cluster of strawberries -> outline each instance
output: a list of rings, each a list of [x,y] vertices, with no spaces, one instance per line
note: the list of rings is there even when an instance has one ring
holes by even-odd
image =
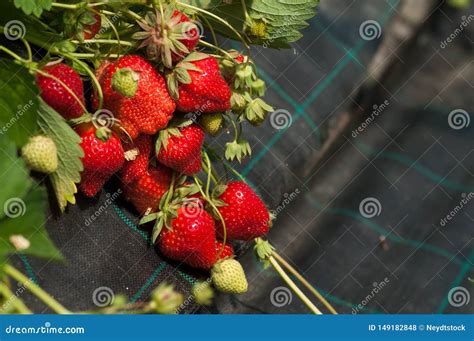
[[[165,256],[197,268],[210,269],[221,259],[233,256],[232,246],[221,240],[249,240],[267,234],[270,224],[270,216],[264,204],[252,189],[244,182],[234,181],[220,187],[212,197],[197,189],[196,183],[190,183],[186,178],[202,170],[202,150],[206,132],[214,136],[212,129],[184,118],[187,113],[198,113],[204,117],[231,110],[231,76],[222,77],[219,61],[213,56],[194,50],[199,38],[196,26],[188,25],[191,20],[184,14],[175,10],[166,15],[168,34],[159,39],[161,19],[158,14],[139,23],[143,31],[136,35],[146,49],[148,59],[138,55],[126,55],[114,60],[106,60],[97,68],[96,75],[102,94],[95,90],[89,103],[94,111],[111,113],[108,124],[98,125],[94,116],[85,112],[86,105],[82,80],[76,71],[64,63],[49,64],[42,69],[50,76],[38,75],[37,81],[43,99],[66,119],[76,123],[75,129],[82,139],[81,146],[84,152],[80,189],[88,197],[95,196],[114,173],[119,176],[126,197],[141,215],[145,215],[145,221],[163,221],[154,239]],[[94,24],[84,30],[89,38],[100,25]],[[189,27],[185,34],[170,42],[177,30],[183,31],[183,27]],[[235,63],[242,63],[244,58],[241,54],[235,57]],[[160,61],[160,68],[151,64],[150,59]],[[190,213],[189,199],[197,211]],[[164,224],[168,228],[160,230]]]

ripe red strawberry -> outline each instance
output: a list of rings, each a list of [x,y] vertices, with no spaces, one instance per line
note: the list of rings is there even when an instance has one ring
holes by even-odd
[[[179,98],[177,101],[177,110],[184,112],[192,112],[197,111],[201,113],[210,113],[229,110],[231,105],[230,102],[231,92],[229,87],[220,72],[217,60],[211,55],[206,58],[187,62],[192,64],[202,71],[197,71],[190,69],[187,70],[191,79],[190,84],[178,84],[178,92]]]
[[[185,45],[190,53],[194,49],[198,42],[200,34],[199,29],[195,24],[191,22],[188,16],[178,10],[174,10],[172,17],[174,18],[178,18],[179,20],[178,24],[184,23],[186,22],[191,24],[186,24],[182,25],[187,29],[182,30],[183,38],[178,39],[178,41]],[[172,53],[172,57],[173,63],[182,60],[187,54],[178,51],[178,53]]]
[[[120,176],[123,183],[127,185],[142,175],[147,171],[150,157],[152,151],[153,143],[151,135],[140,135],[135,141],[128,143],[124,145],[125,155],[127,160],[124,165],[120,171]]]
[[[111,177],[116,172],[121,168],[124,162],[124,153],[120,139],[107,128],[103,127],[97,129],[93,126],[87,125],[88,126],[76,128],[82,140],[81,144],[84,154],[82,161],[84,169],[81,175],[81,182],[79,186],[80,190],[87,196],[91,197],[95,195]]]
[[[244,55],[240,54],[238,54],[234,59],[238,64],[242,64],[245,60],[245,59]]]
[[[83,108],[70,92],[59,82],[52,78],[38,74],[37,77],[37,84],[41,91],[41,96],[43,100],[66,119],[78,118],[84,113]],[[84,106],[84,98],[83,83],[78,73],[67,65],[62,63],[44,67],[42,71],[58,79],[68,87],[77,97]]]
[[[200,34],[198,26],[193,22],[182,12],[168,8],[164,14],[164,28],[162,24],[161,14],[157,9],[156,13],[148,12],[144,19],[138,21],[139,26],[144,30],[134,34],[133,38],[138,39],[143,41],[139,47],[146,47],[147,57],[152,60],[162,62],[167,68],[171,68],[173,63],[179,61],[189,54],[195,47],[199,39]]]
[[[191,125],[179,128],[172,128],[161,131],[157,143],[157,160],[161,163],[185,175],[191,175],[200,171],[202,158],[201,150],[205,135],[203,130],[196,124]]]
[[[188,215],[181,206],[177,211],[177,217],[172,220],[171,225],[171,229],[164,228],[159,237],[158,245],[160,250],[165,256],[197,268],[208,269],[216,262],[216,242],[214,221],[210,214],[203,210],[197,215]]]
[[[234,250],[231,244],[226,243],[224,247],[224,249],[220,255],[217,260],[220,260],[229,257],[234,256]],[[218,253],[221,252],[222,247],[222,243],[221,241],[217,241],[216,244],[216,256],[220,254]]]
[[[85,40],[94,38],[96,34],[100,31],[101,25],[101,17],[99,14],[95,13],[92,16],[92,20],[96,20],[93,24],[85,25],[83,27],[83,36]]]
[[[125,197],[129,200],[140,214],[144,214],[149,210],[155,213],[158,209],[160,201],[163,195],[169,188],[171,180],[171,175],[172,173],[170,169],[161,165],[157,165],[156,167],[150,166],[147,171],[140,176],[136,177],[131,183],[123,185]]]
[[[166,127],[171,118],[176,106],[169,94],[163,76],[147,61],[143,57],[135,55],[122,56],[116,63],[106,62],[99,67],[97,75],[104,94],[104,108],[110,110],[120,122],[122,127],[126,130],[133,140],[141,133],[151,135]],[[94,98],[94,105],[97,106],[97,98]]]
[[[226,226],[227,238],[230,240],[250,240],[264,235],[268,232],[270,224],[270,216],[268,211],[264,204],[254,191],[246,183],[239,181],[235,181],[228,183],[224,191],[218,198],[227,204],[218,208],[225,222]],[[217,228],[218,236],[222,237],[222,224],[218,221]]]

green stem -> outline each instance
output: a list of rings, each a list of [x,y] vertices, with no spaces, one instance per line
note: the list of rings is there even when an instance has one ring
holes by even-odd
[[[100,84],[94,73],[95,72],[92,72],[87,64],[77,58],[72,54],[66,53],[62,53],[61,55],[81,65],[82,67],[86,72],[89,76],[96,91],[97,91],[97,95],[99,103],[98,102],[98,107],[99,111],[102,107],[103,105],[103,92]],[[87,109],[82,105],[83,109],[84,107],[84,112],[87,112]]]
[[[332,314],[338,314],[334,307],[311,285],[300,273],[283,258],[275,251],[271,255],[280,263],[292,274],[320,301]]]
[[[23,302],[17,295],[15,295],[5,283],[0,283],[0,291],[5,298],[6,298],[7,302],[11,299],[11,303],[14,308],[21,314],[32,314],[32,312]]]
[[[71,41],[72,43],[81,44],[100,43],[103,44],[114,44],[119,45],[130,46],[130,47],[134,46],[134,43],[127,41],[118,40],[110,39],[89,39],[81,41],[77,40],[73,40]]]
[[[33,60],[32,51],[30,46],[28,42],[29,41],[26,41],[23,37],[21,40],[25,46],[26,50],[27,50],[28,58],[28,62],[32,62]]]
[[[25,63],[26,61],[18,55],[12,51],[5,47],[1,45],[0,46],[0,51],[2,51],[8,54],[16,60],[22,63]]]
[[[69,9],[73,10],[81,8],[85,2],[83,2],[75,4],[68,4],[53,2],[52,5],[52,7],[67,9]],[[92,3],[87,4],[88,7],[94,7],[108,4],[107,0],[102,2]]]
[[[166,199],[165,200],[164,207],[166,208],[168,205],[170,201],[173,196],[174,186],[175,180],[175,176],[176,176],[175,172],[173,172],[169,188]]]
[[[213,209],[213,210],[218,216],[222,224],[223,234],[222,247],[218,254],[217,253],[217,258],[218,260],[220,256],[224,250],[227,238],[226,225],[224,220],[223,217],[220,212],[212,201],[211,198],[206,195],[203,190],[201,185],[200,184],[200,179],[195,175],[193,175],[193,178],[201,194],[206,201],[210,204]]]
[[[200,16],[205,22],[207,26],[208,26],[211,33],[211,35],[213,39],[214,45],[218,45],[217,37],[213,27],[212,28],[212,24],[209,21],[205,16]]]
[[[208,11],[201,8],[197,7],[177,1],[176,4],[179,6],[193,10],[205,14],[210,17],[220,22],[231,30],[239,39],[243,44],[247,50],[249,55],[250,53],[250,49],[248,44],[241,34],[240,32],[239,32],[231,25],[225,20],[214,14]]]
[[[54,80],[64,87],[78,103],[86,114],[87,110],[87,109],[84,104],[72,90],[62,81],[58,78],[43,71],[34,67],[31,67],[31,70],[45,77],[50,78]]]
[[[25,287],[27,289],[37,297],[55,312],[59,314],[71,314],[71,311],[70,311],[64,307],[56,300],[41,288],[34,283],[27,277],[25,275],[9,264],[6,264],[4,268],[5,272],[10,276],[17,281],[22,283]]]
[[[221,48],[215,45],[200,39],[198,40],[199,44],[216,50],[217,51],[223,54],[231,60],[233,60],[233,58],[228,52]]]
[[[269,260],[271,264],[277,272],[287,284],[293,291],[303,302],[313,313],[318,315],[322,315],[322,313],[308,298],[296,285],[281,267],[275,259],[275,258],[271,256],[270,255]]]

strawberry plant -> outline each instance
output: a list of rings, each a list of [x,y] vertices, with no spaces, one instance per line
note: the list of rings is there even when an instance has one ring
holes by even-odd
[[[313,293],[317,292],[263,239],[272,225],[272,218],[264,203],[230,163],[251,156],[251,147],[244,137],[244,123],[259,126],[273,108],[264,101],[265,85],[251,56],[250,44],[280,48],[299,38],[307,20],[313,16],[316,0],[235,1],[231,3],[216,1],[162,1],[158,0],[102,1],[5,0],[0,3],[0,26],[8,43],[0,45],[0,108],[0,149],[7,155],[0,165],[0,203],[5,209],[0,215],[0,269],[18,281],[28,283],[27,287],[57,313],[70,312],[8,263],[9,254],[17,252],[56,259],[62,258],[43,230],[47,202],[45,186],[50,184],[58,209],[62,212],[75,203],[78,192],[88,197],[94,197],[113,175],[117,175],[126,198],[141,217],[140,224],[151,233],[153,242],[165,257],[208,271],[213,287],[224,292],[238,294],[245,292],[249,287],[243,268],[235,257],[232,242],[237,239],[256,243],[256,254],[266,265],[271,265],[314,313],[321,313],[285,272],[284,267],[297,277]],[[98,312],[145,312],[168,313],[176,311],[183,297],[164,283],[155,290],[150,301],[133,304],[122,300]],[[206,147],[205,141],[216,137],[223,128],[234,131],[223,150],[216,151]],[[217,34],[240,41],[243,51],[227,50],[218,43]],[[212,294],[208,283],[194,290],[197,301],[209,302]],[[17,302],[16,312],[29,312],[27,307]],[[226,175],[219,174],[217,164],[227,169]],[[3,282],[3,293],[8,292],[8,282]]]

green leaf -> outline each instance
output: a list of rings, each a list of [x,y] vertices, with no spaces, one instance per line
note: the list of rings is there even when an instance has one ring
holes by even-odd
[[[308,25],[307,21],[315,15],[315,8],[320,0],[267,0],[261,1],[245,0],[249,16],[249,20],[244,22],[245,15],[244,15],[241,1],[226,2],[219,0],[190,0],[190,4],[207,10],[226,20],[231,25],[240,31],[244,28],[252,43],[276,48],[285,47],[289,47],[289,43],[300,39],[302,35],[300,31]],[[237,40],[236,35],[227,27],[221,23],[211,18],[209,18],[214,29],[226,36]]]
[[[44,226],[46,221],[45,216],[48,202],[45,188],[34,183],[30,177],[27,169],[22,159],[17,157],[17,150],[14,143],[10,141],[4,136],[0,136],[0,150],[2,151],[3,157],[0,167],[0,185],[1,189],[0,194],[0,262],[4,262],[8,254],[20,251],[24,254],[26,254],[53,259],[62,259],[62,257],[50,239]],[[14,239],[19,237],[28,241],[26,249],[17,249],[12,242],[12,235]]]
[[[38,95],[39,91],[35,84],[35,77],[29,73],[27,69],[9,60],[4,59],[0,59],[0,135],[4,135],[15,143],[17,147],[20,147],[28,141],[29,137],[35,134],[37,130],[36,117],[36,112],[38,105]]]
[[[22,10],[25,14],[29,15],[33,14],[38,17],[40,17],[44,9],[49,11],[51,9],[53,0],[14,0],[14,6]]]
[[[81,178],[80,174],[83,169],[81,159],[84,155],[82,148],[80,147],[81,139],[60,115],[53,109],[41,100],[38,110],[38,123],[43,132],[48,136],[53,139],[57,147],[59,164],[57,171],[51,174],[50,177],[60,210],[63,212],[68,202],[75,204],[75,198],[74,196],[77,191],[76,183],[79,183]]]

